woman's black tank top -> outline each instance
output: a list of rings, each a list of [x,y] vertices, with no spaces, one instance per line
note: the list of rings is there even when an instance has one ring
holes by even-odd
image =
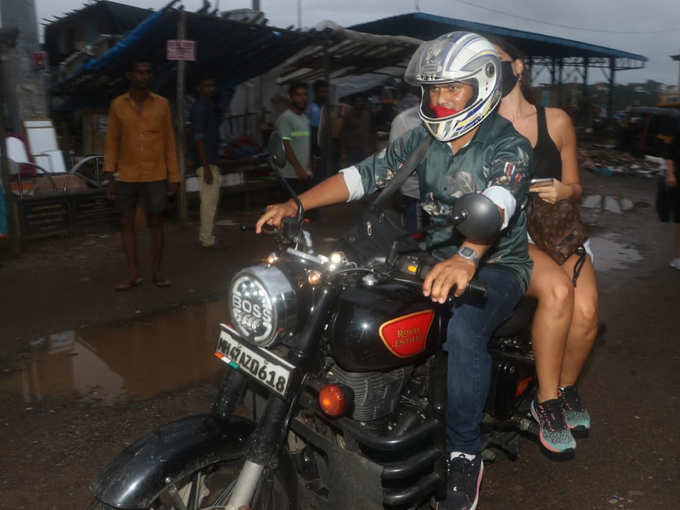
[[[536,106],[538,127],[537,142],[533,150],[533,178],[552,178],[561,179],[562,171],[562,163],[559,151],[550,136],[547,127],[545,108],[541,106]]]

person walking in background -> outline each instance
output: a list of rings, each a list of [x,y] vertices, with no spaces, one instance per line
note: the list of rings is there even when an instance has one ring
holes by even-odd
[[[308,98],[308,89],[306,84],[297,82],[290,85],[289,90],[290,105],[278,118],[275,125],[284,142],[287,160],[287,165],[280,170],[281,174],[298,194],[307,189],[311,183],[313,173],[310,166],[311,154],[311,134],[309,118],[305,115]]]
[[[328,104],[329,92],[329,86],[327,81],[323,80],[316,80],[313,85],[314,93],[314,99],[308,103],[306,110],[306,114],[309,119],[311,130],[311,137],[312,155],[319,158],[320,152],[320,143],[318,133],[323,108]]]
[[[130,83],[129,90],[112,101],[109,111],[104,162],[104,172],[108,174],[108,198],[115,201],[120,217],[122,242],[128,268],[128,279],[114,288],[121,291],[128,290],[141,284],[143,280],[140,275],[136,246],[135,215],[137,204],[141,203],[145,209],[152,236],[152,281],[158,287],[168,287],[172,283],[161,275],[161,269],[164,241],[162,214],[167,204],[167,196],[175,193],[180,180],[173,128],[169,106],[166,99],[151,92],[148,87],[153,75],[151,61],[143,58],[132,59],[126,76]]]
[[[680,270],[680,187],[678,187],[678,177],[680,173],[680,133],[675,134],[671,151],[670,158],[666,160],[666,174],[665,178],[666,196],[669,203],[669,210],[674,210],[673,219],[675,223],[674,256],[669,265],[675,269]]]
[[[217,108],[214,99],[216,92],[216,84],[213,78],[205,77],[199,82],[198,91],[198,98],[192,108],[191,117],[193,138],[196,144],[196,152],[201,166],[196,170],[200,183],[200,219],[199,242],[205,248],[213,248],[216,244],[216,239],[214,235],[214,221],[220,195],[221,179],[219,168],[219,121]]]
[[[340,135],[341,153],[341,159],[344,165],[349,166],[359,162],[374,152],[376,148],[376,138],[372,124],[371,115],[366,105],[364,97],[359,94],[355,94],[351,99],[351,110],[345,115]]]

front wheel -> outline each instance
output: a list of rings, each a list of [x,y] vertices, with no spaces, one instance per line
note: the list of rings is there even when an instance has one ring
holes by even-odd
[[[167,487],[157,496],[148,510],[212,510],[216,508],[222,508],[228,500],[243,463],[243,459],[228,461],[220,461],[198,469],[189,469],[183,474],[178,477],[179,482]],[[291,488],[290,476],[294,476],[293,472],[286,474],[281,467],[274,472],[267,468],[263,474],[253,499],[250,510],[297,510]],[[112,507],[99,503],[95,510],[113,510]]]

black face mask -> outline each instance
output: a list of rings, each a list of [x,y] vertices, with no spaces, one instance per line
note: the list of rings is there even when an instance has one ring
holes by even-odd
[[[501,78],[502,96],[504,97],[510,93],[513,89],[519,78],[514,74],[512,67],[512,61],[501,61]]]

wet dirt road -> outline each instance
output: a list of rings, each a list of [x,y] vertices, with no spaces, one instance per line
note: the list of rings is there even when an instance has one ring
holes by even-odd
[[[54,289],[70,280],[68,306],[60,302],[65,296],[49,289],[33,300],[53,303],[52,309],[21,306],[11,307],[11,327],[5,330],[0,347],[0,425],[4,441],[0,461],[0,508],[62,509],[87,508],[90,498],[87,487],[96,470],[123,447],[151,428],[185,415],[209,410],[220,362],[212,355],[219,322],[224,316],[224,284],[238,266],[267,251],[267,242],[238,233],[225,224],[218,233],[228,248],[216,253],[198,252],[190,234],[177,230],[168,251],[169,274],[176,283],[170,295],[149,286],[130,296],[111,295],[110,287],[117,279],[110,262],[120,263],[114,236],[101,242],[105,246],[89,246],[86,268],[66,256],[60,258]],[[534,442],[524,441],[519,460],[488,466],[479,509],[668,509],[680,507],[680,411],[679,335],[676,324],[680,297],[680,272],[668,268],[672,230],[656,221],[653,209],[653,182],[629,178],[606,178],[585,174],[584,181],[589,198],[584,202],[584,219],[595,227],[593,243],[601,295],[601,317],[607,326],[606,335],[596,347],[581,384],[581,392],[593,415],[594,428],[589,438],[579,441],[576,457],[568,462],[549,461]],[[4,289],[16,280],[7,269],[27,269],[27,261],[6,262],[0,277]],[[21,281],[55,273],[55,264],[39,260],[31,267],[43,267]],[[330,215],[319,225],[328,236],[336,235],[333,222],[339,219]],[[75,240],[75,248],[82,248],[83,240]]]

